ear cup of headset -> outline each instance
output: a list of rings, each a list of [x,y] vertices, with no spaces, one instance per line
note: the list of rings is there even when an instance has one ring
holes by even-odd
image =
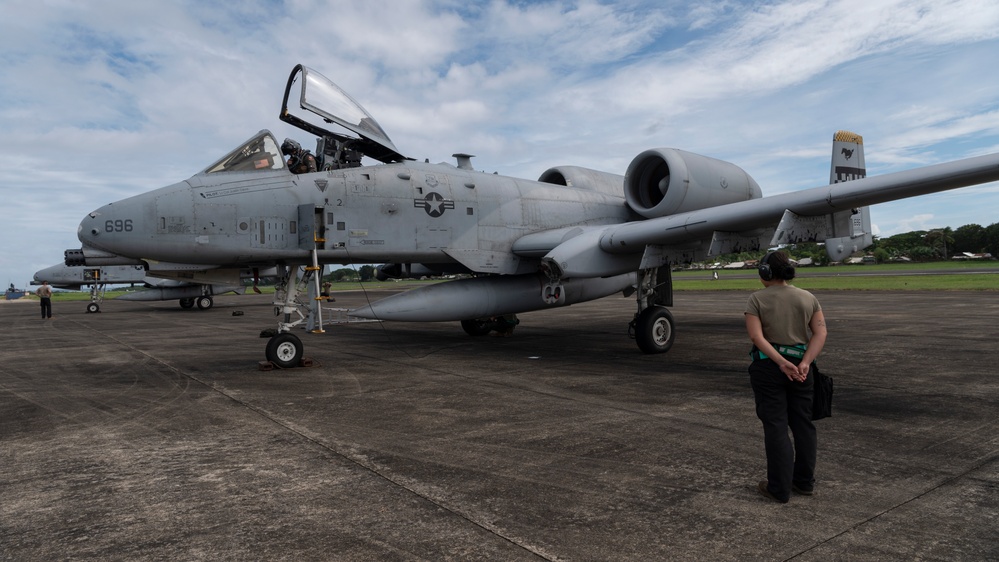
[[[758,271],[760,278],[765,281],[771,281],[773,278],[773,273],[771,268],[769,264],[764,264],[758,267]]]
[[[765,256],[761,259],[760,264],[758,268],[758,273],[761,279],[765,281],[772,281],[774,276],[772,268],[768,262],[773,252],[767,252]]]

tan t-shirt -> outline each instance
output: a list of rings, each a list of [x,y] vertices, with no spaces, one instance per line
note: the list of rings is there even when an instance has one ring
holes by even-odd
[[[764,336],[770,343],[786,345],[806,344],[809,340],[808,326],[812,317],[821,307],[817,299],[809,292],[790,285],[772,285],[756,292],[750,296],[745,313],[760,317]]]
[[[44,298],[50,298],[52,293],[50,286],[46,285],[42,285],[36,292],[37,296]]]

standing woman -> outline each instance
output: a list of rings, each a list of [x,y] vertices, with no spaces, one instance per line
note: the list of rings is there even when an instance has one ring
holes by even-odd
[[[813,495],[817,444],[815,427],[812,420],[813,377],[809,368],[823,348],[827,335],[825,320],[819,302],[811,293],[788,284],[795,276],[795,270],[784,252],[770,251],[761,260],[758,271],[764,289],[751,294],[745,313],[747,332],[754,345],[751,355],[753,360],[748,370],[755,398],[757,416],[763,424],[767,462],[767,480],[759,482],[758,491],[765,496],[781,503],[788,503],[792,491],[804,495]],[[788,434],[789,428],[793,436],[793,446]]]

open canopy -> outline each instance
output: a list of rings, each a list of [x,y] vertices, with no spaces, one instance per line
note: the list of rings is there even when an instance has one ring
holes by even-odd
[[[303,65],[297,65],[292,71],[285,90],[280,119],[320,137],[331,137],[340,142],[349,142],[352,147],[366,156],[386,163],[407,160],[398,151],[383,129],[365,109],[338,86],[321,74]],[[300,85],[299,106],[311,114],[294,115],[289,111],[288,102],[293,88],[296,84]],[[356,137],[329,129],[329,124],[335,124],[357,135]],[[317,122],[315,115],[322,119]]]

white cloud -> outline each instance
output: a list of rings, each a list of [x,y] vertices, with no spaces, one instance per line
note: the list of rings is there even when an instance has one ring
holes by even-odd
[[[6,3],[0,30],[0,186],[8,196],[8,220],[0,228],[3,238],[31,240],[0,255],[0,271],[20,283],[38,268],[57,262],[66,248],[76,246],[75,229],[83,215],[99,205],[186,178],[258,130],[270,127],[279,137],[304,135],[276,119],[284,86],[293,65],[302,62],[333,79],[361,102],[376,118],[405,155],[449,162],[453,152],[477,153],[476,168],[532,178],[552,165],[575,164],[621,173],[635,154],[652,146],[675,146],[730,160],[746,168],[770,194],[822,184],[828,179],[829,141],[834,130],[851,129],[865,136],[869,172],[881,173],[999,150],[999,75],[990,71],[999,45],[999,4],[989,1],[860,0],[751,3],[564,0],[545,2],[421,0],[391,4],[258,0],[238,3],[17,0]],[[887,234],[911,225],[958,226],[965,220],[987,225],[999,204],[999,187],[987,186],[877,206],[871,214]],[[915,220],[931,208],[934,216]]]

